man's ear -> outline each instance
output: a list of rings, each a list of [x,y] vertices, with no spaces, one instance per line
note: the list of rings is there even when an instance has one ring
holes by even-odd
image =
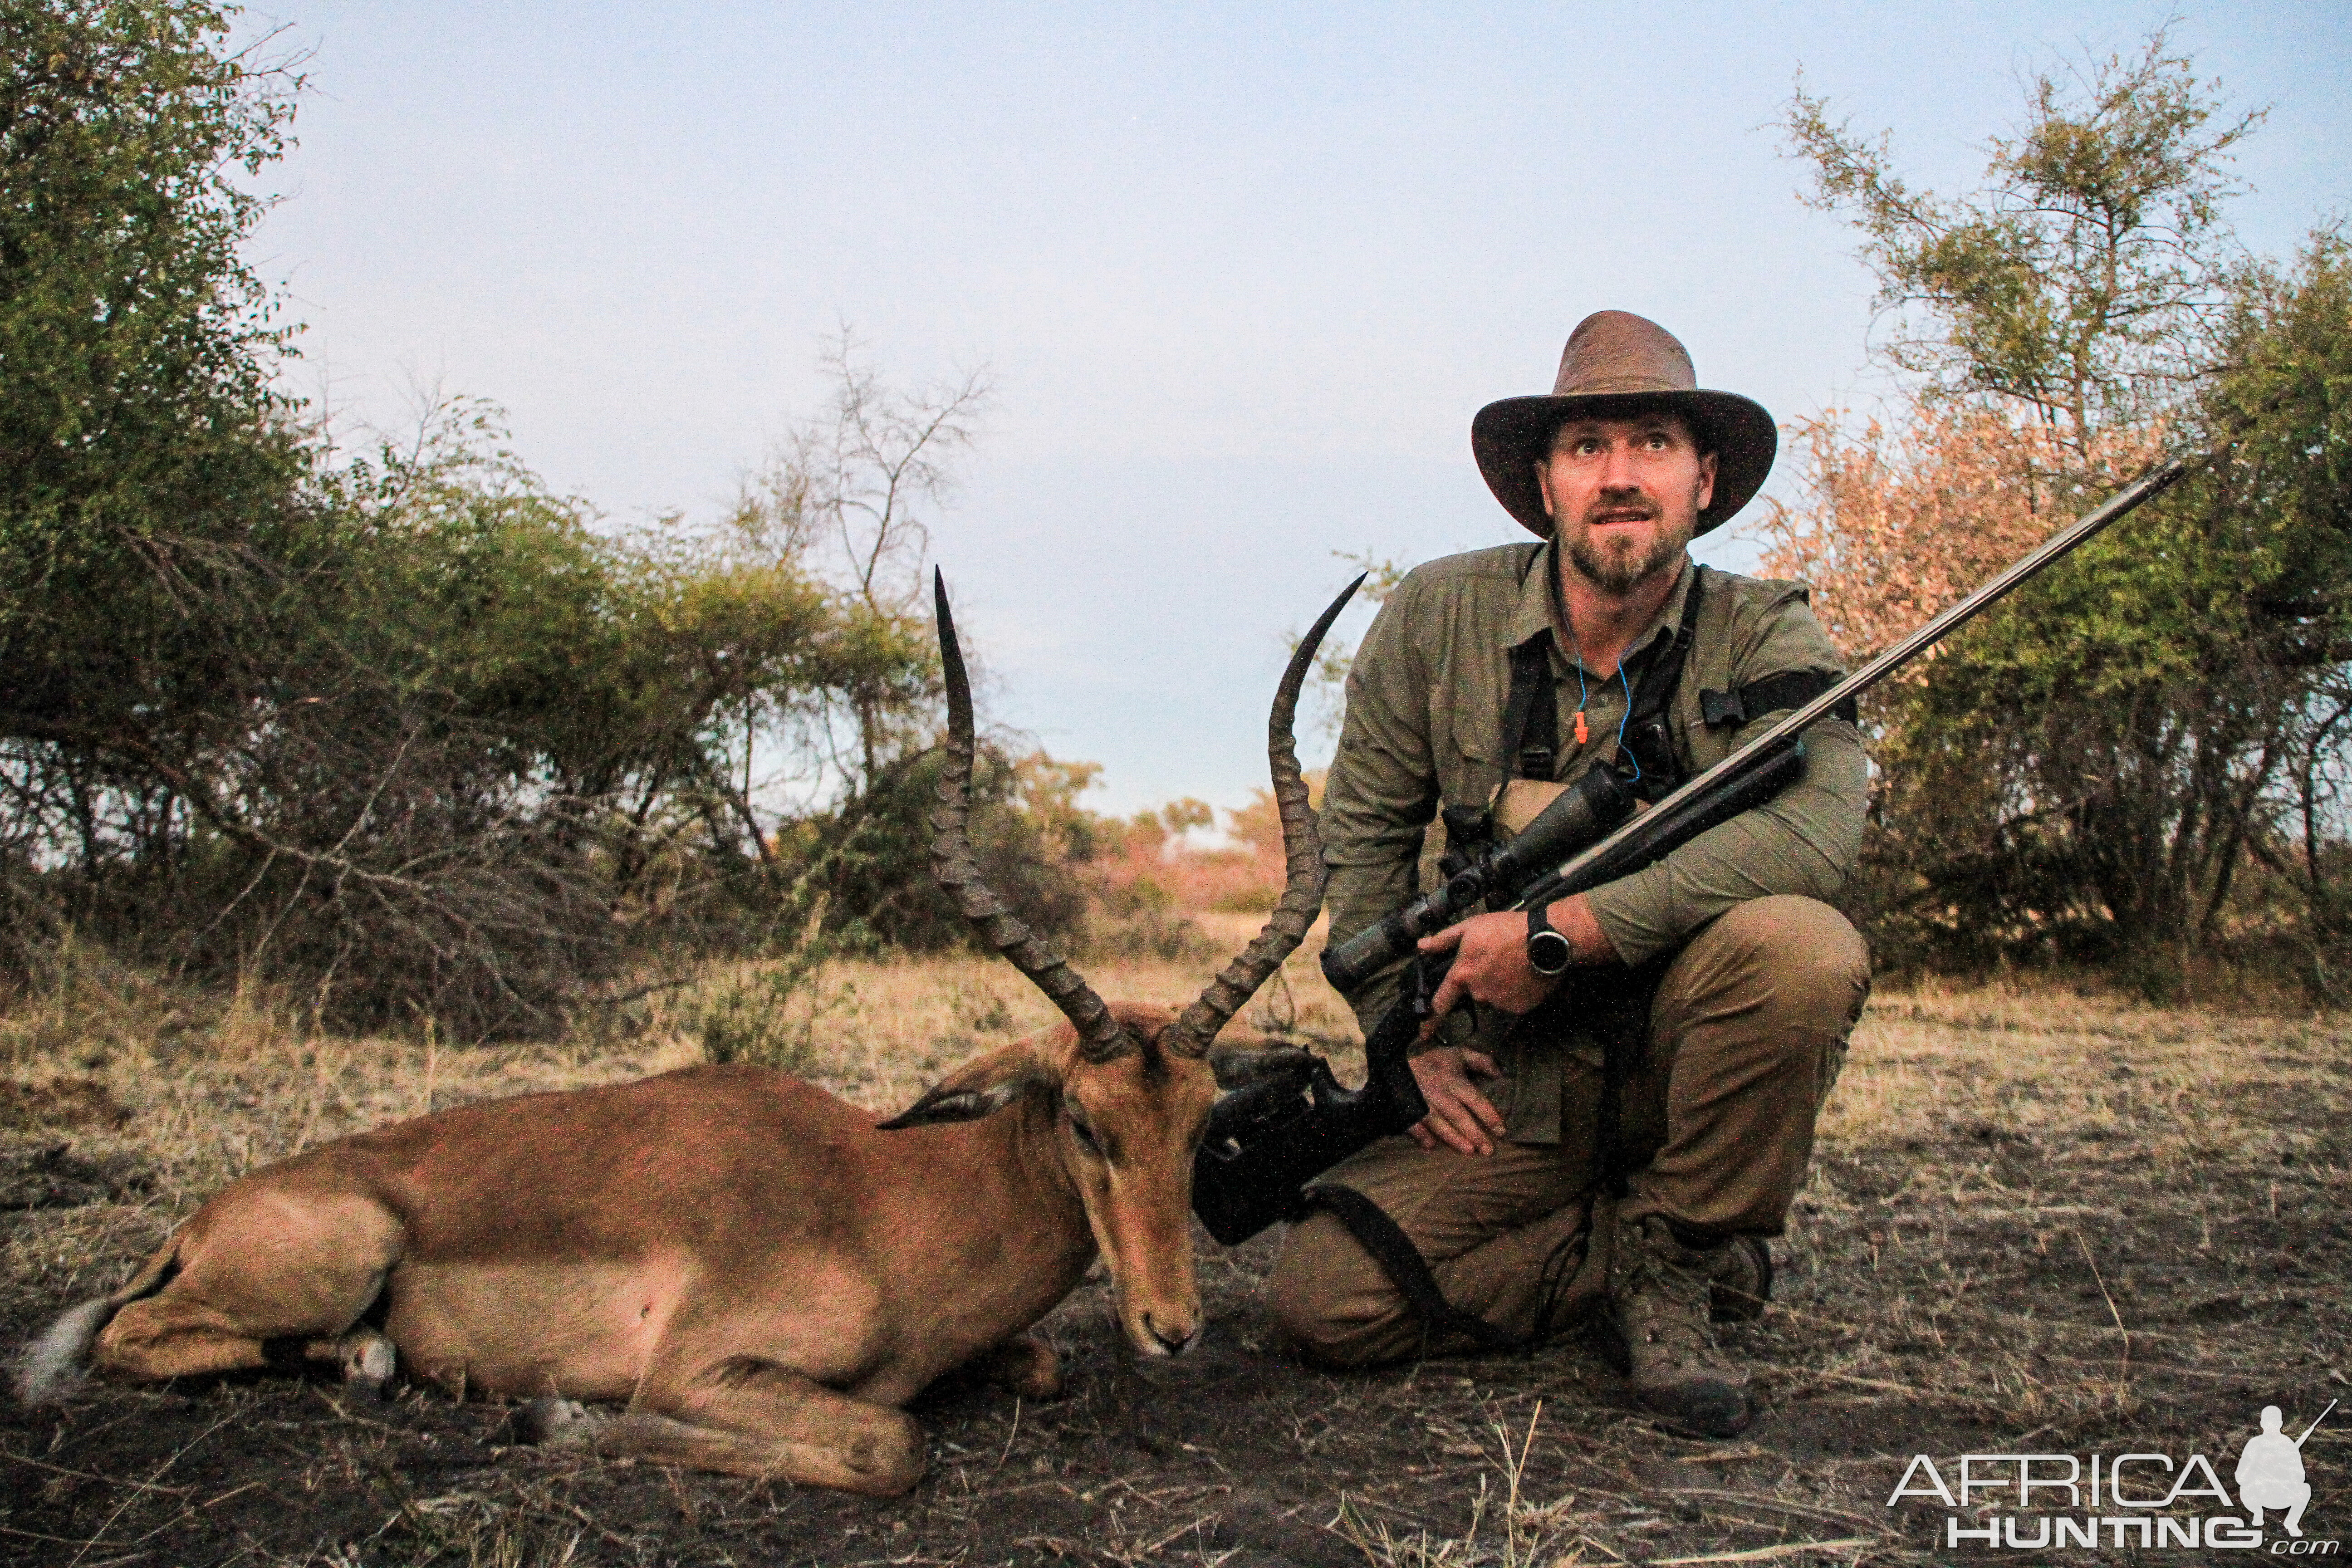
[[[1312,1053],[1297,1046],[1264,1040],[1245,1040],[1213,1044],[1207,1057],[1220,1089],[1231,1090],[1286,1075],[1305,1075],[1316,1059]]]
[[[1696,510],[1703,513],[1711,503],[1719,464],[1717,453],[1709,452],[1702,455],[1699,459],[1700,480],[1696,498]]]
[[[878,1124],[879,1129],[891,1131],[942,1123],[976,1120],[1005,1108],[1033,1089],[1050,1089],[1058,1086],[1059,1075],[1025,1043],[1017,1043],[983,1055],[961,1066],[934,1086],[904,1112]]]

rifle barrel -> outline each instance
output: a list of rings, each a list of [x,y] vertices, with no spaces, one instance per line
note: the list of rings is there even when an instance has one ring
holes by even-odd
[[[1583,850],[1523,892],[1515,908],[1564,897],[1580,873],[1658,824],[1670,822],[1699,795],[1719,787],[1771,755],[1848,699],[1857,697],[2053,563],[2119,519],[2167,489],[2225,449],[2218,447],[2160,463],[1987,583],[1887,648],[1827,690],[1752,738],[1720,763],[1692,778],[1644,812]]]

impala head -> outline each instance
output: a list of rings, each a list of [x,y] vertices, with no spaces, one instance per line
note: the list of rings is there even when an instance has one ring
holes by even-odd
[[[1110,1270],[1123,1328],[1139,1353],[1161,1356],[1183,1350],[1197,1336],[1202,1319],[1189,1236],[1192,1160],[1220,1087],[1235,1087],[1300,1055],[1297,1048],[1253,1037],[1221,1042],[1220,1031],[1304,937],[1320,906],[1324,876],[1318,838],[1290,735],[1297,694],[1322,637],[1355,589],[1351,584],[1301,641],[1277,692],[1269,722],[1269,758],[1286,847],[1286,889],[1264,930],[1181,1015],[1155,1007],[1106,1004],[1066,962],[1013,915],[981,881],[966,831],[974,733],[969,685],[942,582],[937,585],[937,610],[950,709],[950,730],[932,853],[935,875],[985,939],[1053,999],[1066,1021],[1054,1029],[968,1062],[885,1128],[973,1119],[1022,1104],[1052,1117],[1056,1154],[1082,1202],[1097,1245]]]

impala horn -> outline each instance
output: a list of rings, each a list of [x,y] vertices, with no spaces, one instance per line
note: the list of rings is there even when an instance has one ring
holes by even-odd
[[[1168,1049],[1196,1058],[1204,1055],[1220,1031],[1300,943],[1320,910],[1326,877],[1317,824],[1296,753],[1292,731],[1297,695],[1326,633],[1365,579],[1360,575],[1334,599],[1296,647],[1274,700],[1268,725],[1268,752],[1273,788],[1284,836],[1286,883],[1282,898],[1258,936],[1217,976],[1161,1037]]]
[[[1095,992],[1049,944],[1035,936],[982,882],[968,835],[969,791],[975,757],[973,713],[968,676],[952,622],[943,576],[935,570],[936,609],[949,710],[946,763],[939,787],[931,854],[934,877],[987,942],[1045,993],[1078,1032],[1085,1059],[1103,1063],[1138,1048],[1138,1044]]]

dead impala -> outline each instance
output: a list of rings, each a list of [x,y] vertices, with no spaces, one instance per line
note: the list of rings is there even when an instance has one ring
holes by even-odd
[[[936,875],[986,940],[1055,1000],[1066,1023],[968,1062],[887,1121],[780,1072],[744,1066],[691,1068],[626,1085],[530,1096],[441,1112],[320,1147],[240,1179],[209,1199],[117,1292],[70,1309],[27,1350],[17,1381],[27,1404],[58,1397],[85,1353],[101,1374],[138,1382],[261,1367],[285,1353],[340,1365],[354,1385],[379,1389],[398,1365],[461,1394],[626,1403],[593,1439],[604,1454],[885,1494],[911,1487],[924,1466],[920,1428],[898,1407],[946,1372],[967,1367],[1034,1394],[1057,1384],[1054,1352],[1024,1332],[1076,1286],[1097,1252],[1108,1260],[1124,1333],[1145,1356],[1181,1352],[1202,1325],[1188,1228],[1192,1159],[1218,1087],[1291,1047],[1213,1042],[1303,936],[1319,907],[1323,868],[1289,729],[1302,675],[1339,602],[1300,644],[1274,701],[1268,747],[1287,855],[1287,889],[1264,931],[1183,1014],[1105,1002],[982,884],[965,829],[974,739],[969,686],[941,584],[938,612],[950,704],[950,737],[932,851]]]

